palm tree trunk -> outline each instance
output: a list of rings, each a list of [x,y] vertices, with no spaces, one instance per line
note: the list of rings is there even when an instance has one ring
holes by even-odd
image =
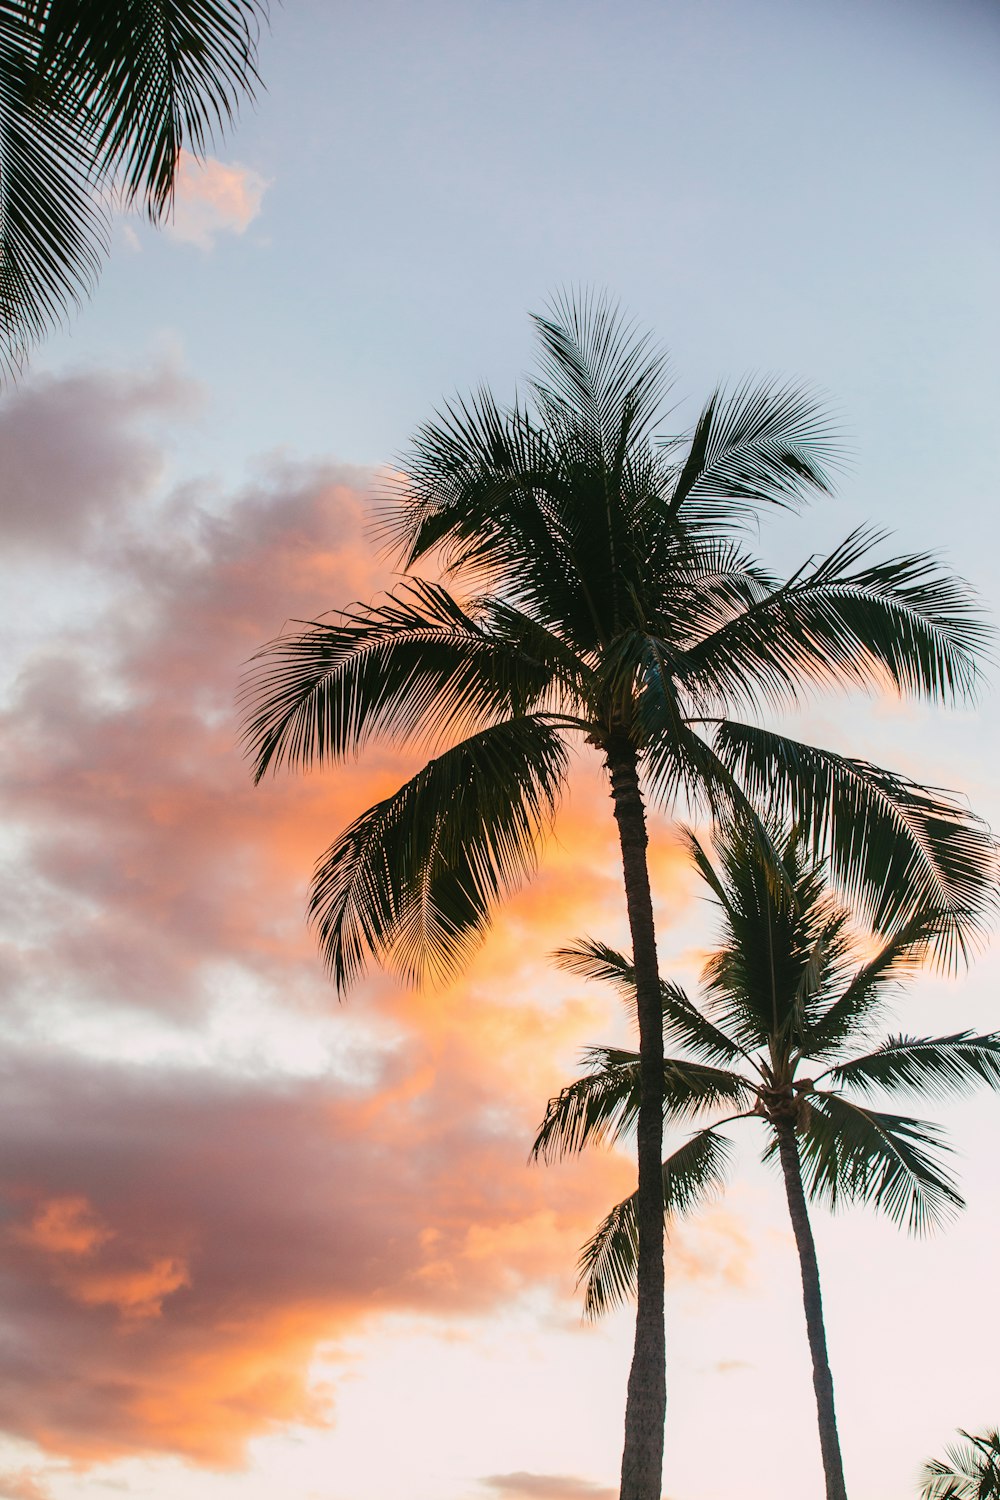
[[[635,972],[640,1042],[641,1099],[638,1123],[638,1171],[637,1218],[638,1237],[637,1306],[634,1350],[628,1385],[620,1500],[660,1500],[666,1402],[664,1310],[664,1240],[662,1166],[664,1063],[661,999],[647,858],[648,838],[643,804],[638,781],[636,752],[630,743],[621,740],[608,746],[607,762],[621,847],[625,889]]]
[[[807,1331],[812,1361],[820,1440],[826,1487],[826,1500],[847,1500],[847,1496],[835,1409],[833,1383],[827,1350],[817,1256],[806,1203],[794,1125],[791,1120],[780,1119],[773,1122],[777,1137],[787,1200],[799,1257]]]

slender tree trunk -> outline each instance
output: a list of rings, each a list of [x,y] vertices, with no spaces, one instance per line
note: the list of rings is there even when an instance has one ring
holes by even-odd
[[[640,1043],[641,1098],[638,1125],[638,1173],[637,1224],[638,1232],[637,1305],[634,1351],[628,1386],[620,1500],[660,1500],[666,1402],[664,1310],[664,1240],[662,1166],[664,1067],[662,1012],[647,857],[647,833],[634,747],[625,740],[609,745],[607,756],[615,815],[619,831],[636,982]]]
[[[812,1361],[820,1440],[826,1487],[826,1500],[847,1500],[847,1496],[835,1409],[833,1383],[827,1350],[817,1256],[803,1188],[799,1155],[793,1121],[781,1119],[773,1122],[776,1131],[788,1205],[799,1257],[807,1331]]]

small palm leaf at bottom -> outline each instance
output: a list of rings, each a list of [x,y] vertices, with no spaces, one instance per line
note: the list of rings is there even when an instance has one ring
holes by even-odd
[[[967,1442],[949,1446],[946,1450],[946,1461],[931,1459],[924,1466],[921,1477],[920,1500],[1000,1500],[1000,1431],[993,1429],[978,1437],[959,1429],[959,1433]]]
[[[634,1295],[638,1252],[638,1231],[636,1217],[636,1196],[634,1192],[610,1212],[583,1248],[579,1263],[579,1282],[585,1287],[584,1317],[596,1319]],[[663,1163],[664,1212],[669,1217],[681,1217],[709,1199],[723,1187],[732,1152],[732,1143],[712,1126],[695,1134]]]

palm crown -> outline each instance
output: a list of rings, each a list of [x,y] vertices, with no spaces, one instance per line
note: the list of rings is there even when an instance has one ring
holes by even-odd
[[[831,437],[813,402],[792,389],[750,385],[711,398],[688,441],[651,439],[666,391],[663,357],[603,303],[559,304],[551,318],[536,318],[542,368],[524,400],[502,409],[488,392],[452,405],[419,432],[382,528],[408,569],[432,552],[465,598],[441,584],[409,577],[382,601],[350,607],[266,646],[247,682],[246,734],[257,777],[282,762],[302,766],[356,752],[377,732],[447,744],[419,774],[352,824],[319,862],[310,899],[323,950],[338,985],[353,980],[373,953],[410,975],[454,967],[482,931],[494,902],[528,872],[566,776],[568,736],[639,763],[646,790],[670,810],[680,796],[701,806],[777,809],[792,816],[811,845],[827,851],[834,876],[879,929],[900,930],[918,907],[953,910],[960,943],[990,902],[991,845],[984,829],[960,803],[865,762],[798,742],[737,716],[748,709],[793,703],[816,683],[898,690],[948,700],[972,691],[983,628],[965,588],[923,553],[876,561],[877,536],[856,532],[829,556],[779,582],[749,555],[737,537],[742,522],[762,506],[792,506],[826,489]]]
[[[944,1144],[936,1127],[922,1120],[873,1108],[871,1096],[901,1088],[928,1094],[963,1090],[980,1081],[1000,1088],[1000,1034],[979,1036],[966,1032],[931,1038],[888,1036],[875,1045],[889,987],[925,955],[936,931],[950,916],[921,913],[865,961],[859,963],[846,912],[829,894],[821,866],[806,856],[799,833],[762,843],[741,819],[717,830],[718,869],[693,834],[686,838],[721,913],[722,942],[704,967],[705,1004],[699,1008],[677,985],[660,984],[664,1046],[682,1049],[663,1059],[662,1115],[671,1123],[707,1114],[716,1117],[670,1155],[660,1169],[665,1213],[682,1214],[722,1184],[732,1145],[721,1125],[751,1118],[767,1128],[765,1156],[779,1161],[799,1260],[827,1500],[847,1500],[816,1253],[806,1198],[868,1202],[916,1230],[958,1208],[962,1201],[940,1157]],[[593,1048],[586,1054],[591,1071],[551,1100],[533,1150],[549,1157],[597,1140],[612,1140],[640,1124],[645,1105],[643,1058],[623,1049]],[[613,1209],[584,1248],[581,1263],[588,1312],[595,1315],[634,1289],[641,1248],[638,1191]],[[583,943],[559,955],[567,969],[616,983],[634,1012],[637,1000],[636,969],[621,955],[596,943]]]
[[[963,1205],[942,1158],[947,1148],[938,1128],[923,1120],[875,1109],[870,1100],[901,1090],[931,1098],[964,1091],[981,1082],[1000,1088],[1000,1033],[976,1035],[966,1030],[939,1037],[883,1036],[881,1024],[894,989],[924,960],[940,919],[920,916],[862,962],[848,913],[832,898],[821,867],[808,858],[798,833],[783,841],[779,877],[744,830],[732,824],[716,833],[717,866],[694,834],[686,833],[687,843],[719,910],[721,942],[703,968],[704,1002],[699,1006],[676,983],[661,983],[664,1042],[664,1119],[671,1126],[705,1115],[726,1117],[700,1128],[662,1164],[666,1213],[682,1215],[724,1184],[732,1145],[722,1126],[749,1119],[766,1128],[765,1159],[777,1156],[777,1131],[786,1122],[794,1132],[808,1195],[831,1206],[861,1201],[919,1232]],[[551,1100],[532,1152],[548,1160],[592,1143],[612,1143],[635,1129],[639,1093],[639,1054],[623,1048],[590,1047],[584,1055],[589,1071]],[[598,1315],[630,1293],[635,1276],[634,1195],[610,1212],[582,1253],[587,1314]],[[560,951],[559,961],[568,971],[615,984],[634,1016],[634,970],[627,957],[590,940]]]

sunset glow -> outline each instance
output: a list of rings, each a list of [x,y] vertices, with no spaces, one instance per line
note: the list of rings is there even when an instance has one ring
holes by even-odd
[[[372,531],[381,495],[414,427],[454,393],[486,383],[506,399],[532,358],[527,314],[560,286],[605,285],[672,349],[679,432],[716,381],[769,369],[827,391],[851,458],[829,504],[767,522],[753,547],[783,573],[864,522],[947,557],[995,617],[997,576],[996,157],[1000,23],[985,2],[678,4],[437,0],[424,10],[382,0],[370,7],[276,6],[260,62],[267,90],[201,169],[185,160],[174,223],[160,234],[136,216],[122,222],[100,291],[0,397],[4,626],[0,775],[0,1500],[83,1500],[106,1492],[173,1500],[616,1500],[631,1315],[584,1324],[575,1273],[580,1246],[636,1177],[627,1151],[596,1151],[547,1167],[527,1160],[547,1099],[575,1075],[583,1045],[631,1042],[630,1022],[613,994],[556,969],[552,950],[585,935],[628,946],[619,849],[601,760],[582,740],[573,751],[569,790],[532,880],[512,896],[461,976],[416,990],[375,968],[339,1002],[303,916],[312,865],[347,823],[424,763],[427,748],[376,737],[359,758],[315,774],[251,778],[238,742],[237,685],[250,657],[286,627],[391,587],[393,568]],[[962,1428],[997,1423],[995,1271],[999,1102],[985,1095],[926,1107],[951,1133],[967,1211],[949,1230],[919,1241],[862,1214],[815,1215],[851,1500],[915,1500],[918,1466]],[[668,1410],[664,1500],[819,1500],[821,1480],[795,1256],[778,1180],[748,1143],[726,1195],[670,1233],[667,1260]],[[818,696],[792,726],[805,737],[957,791],[998,827],[996,691],[951,714],[882,697]],[[673,826],[653,812],[650,861],[662,972],[693,985],[713,938],[710,912]],[[998,1029],[996,940],[965,974],[924,974],[900,1002],[895,1030]]]

